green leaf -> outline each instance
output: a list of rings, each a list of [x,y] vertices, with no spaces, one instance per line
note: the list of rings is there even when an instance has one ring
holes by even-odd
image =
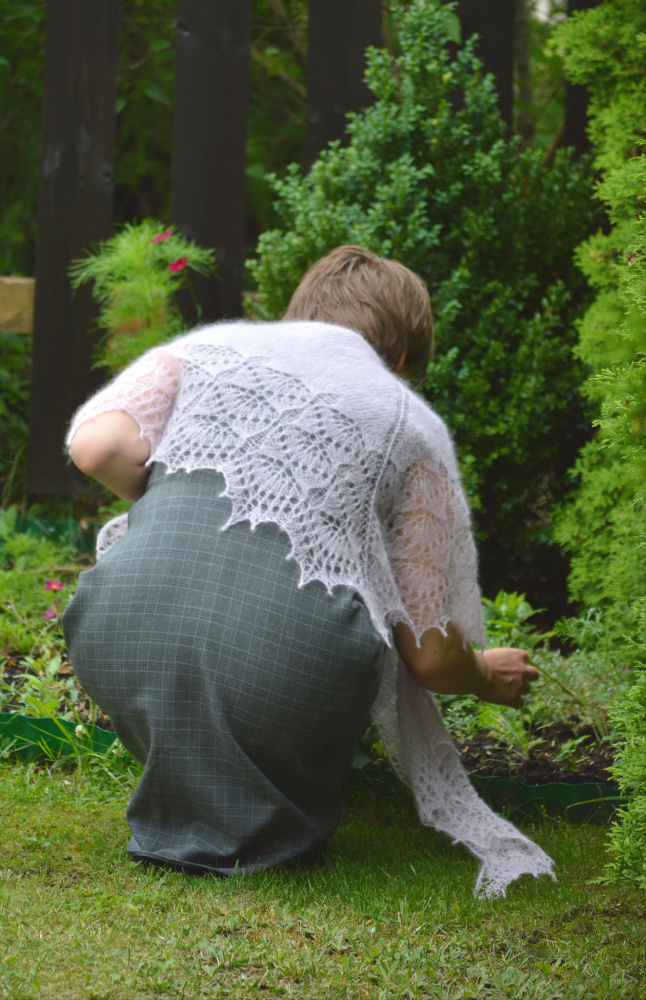
[[[144,94],[152,100],[168,107],[172,107],[172,101],[170,95],[160,87],[152,82],[144,90]]]
[[[445,19],[445,25],[448,38],[453,42],[458,45],[462,44],[462,29],[461,22],[457,14],[453,12],[447,12]]]

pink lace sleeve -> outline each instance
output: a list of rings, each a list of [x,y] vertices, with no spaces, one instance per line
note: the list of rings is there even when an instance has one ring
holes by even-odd
[[[151,444],[151,453],[155,450],[173,406],[181,376],[181,361],[164,348],[154,348],[133,363],[77,410],[73,417],[65,442],[68,449],[77,430],[84,423],[104,413],[115,410],[121,410],[131,415],[139,424],[141,436],[146,437]]]
[[[449,589],[449,565],[454,532],[453,500],[451,484],[446,474],[442,475],[422,463],[416,463],[409,471],[407,486],[393,524],[391,556],[393,569],[409,618],[409,623],[418,639],[430,625],[444,630],[451,619],[451,603]]]

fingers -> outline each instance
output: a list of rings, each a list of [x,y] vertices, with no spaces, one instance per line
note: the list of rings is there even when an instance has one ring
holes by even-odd
[[[525,650],[513,648],[497,648],[488,650],[484,654],[491,671],[491,678],[490,689],[486,700],[516,708],[522,708],[524,699],[530,691],[531,684],[539,677],[539,671],[529,663],[529,654]]]

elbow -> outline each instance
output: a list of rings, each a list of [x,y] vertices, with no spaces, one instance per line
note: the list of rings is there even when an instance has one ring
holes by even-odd
[[[432,690],[442,643],[441,633],[424,635],[419,644],[412,630],[403,623],[397,623],[392,630],[396,649],[407,668],[421,686]]]
[[[83,472],[101,481],[101,475],[120,469],[142,469],[150,454],[149,440],[141,435],[139,424],[127,413],[120,411],[110,411],[80,425],[71,441],[70,452],[73,463]]]
[[[427,658],[406,656],[401,658],[410,673],[421,687],[433,692],[438,692],[438,670],[435,663]]]
[[[92,440],[91,436],[84,432],[84,428],[82,426],[72,440],[70,447],[70,456],[75,466],[82,472],[92,477],[101,467],[105,459],[101,449],[97,447],[96,441]]]
[[[112,436],[101,433],[101,426],[97,427],[94,421],[89,421],[79,427],[70,445],[70,456],[74,464],[80,471],[96,479],[106,467],[113,462],[117,447],[117,443]]]
[[[421,686],[436,693],[464,693],[455,690],[455,672],[459,671],[465,661],[470,661],[473,657],[472,649],[465,646],[461,633],[449,622],[445,633],[438,628],[430,628],[422,634],[418,643],[412,630],[405,624],[399,623],[393,627],[395,646],[406,666]]]

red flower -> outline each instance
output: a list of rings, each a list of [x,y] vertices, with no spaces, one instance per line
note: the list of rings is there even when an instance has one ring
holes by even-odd
[[[171,273],[176,273],[181,271],[187,267],[188,263],[188,257],[185,256],[175,261],[168,265],[168,271]]]
[[[162,233],[157,235],[149,240],[150,242],[156,244],[166,240],[171,236],[172,236],[174,231],[170,229]]]
[[[47,580],[43,586],[44,590],[57,592],[63,590],[64,584],[59,580]]]

